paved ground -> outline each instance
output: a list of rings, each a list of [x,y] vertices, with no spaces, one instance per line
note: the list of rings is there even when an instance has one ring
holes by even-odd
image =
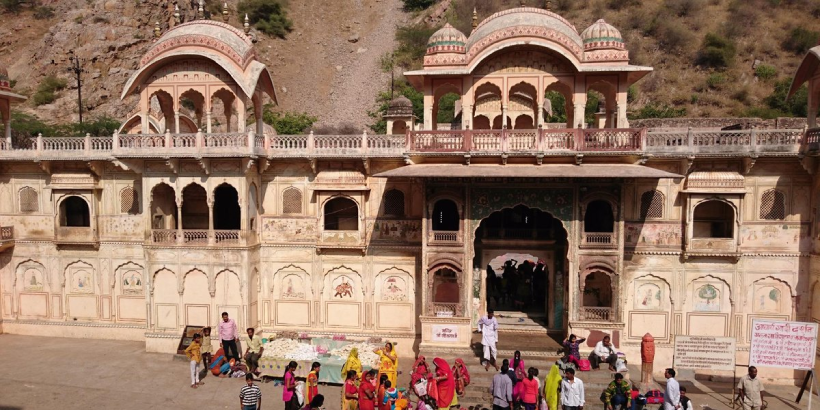
[[[186,409],[238,409],[238,392],[242,385],[243,380],[206,377],[204,386],[191,390],[187,363],[173,359],[172,355],[144,352],[144,343],[115,341],[0,335],[0,363],[4,364],[0,376],[0,410],[77,409],[101,408],[123,410],[154,408]],[[728,410],[732,390],[730,384],[692,382],[684,379],[682,383],[689,391],[697,410]],[[767,386],[769,410],[807,409],[808,395],[804,396],[801,405],[793,403],[799,388],[791,386]],[[271,383],[261,384],[264,409],[284,409],[281,399],[282,388]],[[320,386],[320,390],[326,397],[326,409],[333,410],[339,408],[340,386]],[[599,403],[588,403],[587,408],[598,409],[602,407]],[[813,408],[820,408],[820,399],[814,397]]]

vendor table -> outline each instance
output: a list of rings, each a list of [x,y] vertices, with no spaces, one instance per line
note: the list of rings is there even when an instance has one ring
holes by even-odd
[[[344,384],[344,378],[341,374],[341,371],[347,359],[334,356],[324,355],[320,354],[315,361],[321,363],[321,370],[319,376],[319,382],[323,383]],[[263,358],[259,359],[259,369],[262,375],[271,377],[282,378],[284,374],[284,369],[291,360],[282,358]],[[316,346],[321,346],[328,351],[338,348],[351,343],[350,341],[342,341],[320,338],[314,338],[309,342]],[[298,365],[294,373],[295,377],[306,378],[309,373],[313,361],[296,361]],[[373,367],[363,364],[363,372],[366,372]]]

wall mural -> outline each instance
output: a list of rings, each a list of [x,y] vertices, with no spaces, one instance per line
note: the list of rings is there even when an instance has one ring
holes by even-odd
[[[743,226],[741,229],[742,246],[759,246],[763,247],[792,248],[795,250],[809,250],[811,245],[811,240],[808,226],[792,225],[783,224],[783,225],[762,225]]]
[[[713,284],[711,283],[707,283],[696,288],[696,290],[693,295],[693,307],[694,311],[705,312],[719,312],[721,309],[721,305],[722,285],[717,283]]]
[[[285,299],[304,299],[306,294],[304,286],[304,282],[301,276],[297,274],[287,274],[282,280],[281,297]]]
[[[94,293],[94,289],[93,278],[92,274],[86,270],[81,269],[75,271],[72,276],[71,289],[73,293]]]
[[[43,279],[43,275],[42,271],[32,268],[30,268],[25,271],[23,276],[24,282],[24,291],[37,292],[44,290]]]
[[[382,299],[386,301],[403,301],[407,300],[407,284],[405,279],[399,276],[388,276],[385,280],[382,289]]]
[[[334,293],[332,297],[335,299],[354,299],[354,283],[352,279],[345,275],[341,275],[333,280],[332,284],[332,288]]]
[[[632,223],[627,223],[625,227],[625,241],[627,246],[681,246],[682,229],[680,224],[654,224]]]
[[[560,220],[569,234],[571,234],[572,211],[574,198],[572,189],[564,188],[556,188],[533,190],[527,190],[519,188],[491,189],[493,188],[473,188],[471,194],[472,202],[470,206],[472,222],[471,236],[482,220],[494,212],[507,208],[512,208],[520,204],[549,213],[554,217]]]
[[[755,312],[781,312],[781,300],[782,298],[780,290],[772,286],[760,286],[755,289],[753,301],[753,307]]]
[[[635,281],[636,290],[634,296],[634,306],[636,310],[661,310],[664,297],[663,292],[664,287],[659,283],[652,281]]]
[[[262,225],[263,235],[263,239],[280,242],[314,242],[317,238],[317,230],[316,226],[317,222],[315,218],[293,219],[285,219],[265,218]]]
[[[122,274],[122,293],[126,295],[141,295],[143,292],[142,273],[132,270],[128,270]]]
[[[377,220],[372,222],[371,237],[372,240],[389,240],[396,241],[421,242],[421,221],[415,220]]]

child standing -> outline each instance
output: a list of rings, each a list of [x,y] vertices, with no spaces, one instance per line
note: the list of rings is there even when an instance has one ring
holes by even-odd
[[[204,383],[200,382],[198,372],[199,363],[202,359],[201,354],[201,335],[197,333],[193,335],[193,340],[189,347],[185,349],[185,353],[190,361],[190,365],[191,379],[192,383],[191,388],[196,388]]]
[[[212,347],[210,335],[211,333],[211,327],[206,327],[202,329],[203,334],[200,351],[201,351],[202,361],[204,368],[207,369],[210,367],[210,363],[212,356]]]

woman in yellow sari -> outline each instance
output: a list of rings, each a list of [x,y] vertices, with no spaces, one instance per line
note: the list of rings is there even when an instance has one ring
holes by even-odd
[[[398,358],[392,343],[388,341],[383,348],[374,350],[375,353],[379,355],[380,360],[379,371],[379,378],[383,374],[387,376],[393,387],[397,386],[397,382]]]
[[[558,409],[558,402],[559,396],[558,389],[562,379],[558,364],[554,364],[545,380],[544,387],[544,397],[550,410]]]
[[[342,369],[341,374],[343,378],[347,378],[347,372],[350,370],[356,370],[357,378],[361,376],[362,372],[362,365],[360,360],[358,356],[358,348],[352,348],[349,354],[349,356]]]

